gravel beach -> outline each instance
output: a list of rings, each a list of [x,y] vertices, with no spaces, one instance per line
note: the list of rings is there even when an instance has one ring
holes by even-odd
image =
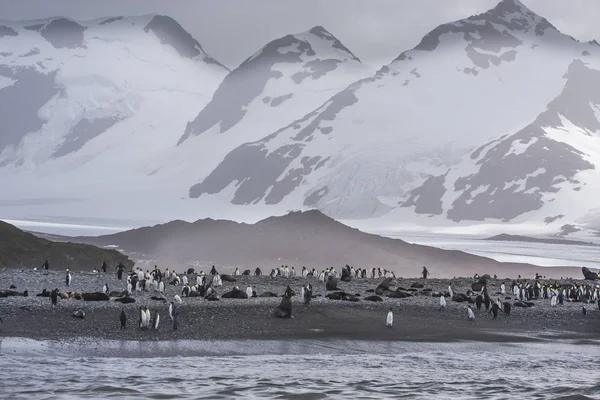
[[[432,297],[431,293],[447,291],[450,281],[455,293],[468,293],[474,278],[438,279],[392,279],[391,289],[410,288],[413,283],[423,283],[423,289],[413,289],[413,296],[406,298],[392,298],[382,295],[382,303],[364,300],[384,279],[358,279],[338,283],[339,290],[359,297],[357,302],[328,299],[325,285],[316,278],[271,278],[267,276],[237,276],[235,283],[223,282],[223,286],[216,289],[219,296],[229,291],[237,284],[243,292],[249,284],[259,295],[268,291],[281,296],[288,285],[297,293],[292,297],[293,319],[283,319],[272,317],[282,298],[224,299],[209,301],[199,297],[191,298],[182,297],[183,303],[178,305],[178,329],[174,331],[168,314],[168,305],[176,294],[181,296],[182,286],[166,285],[163,295],[167,302],[152,300],[150,296],[162,296],[157,291],[134,292],[135,303],[123,305],[115,300],[92,302],[74,299],[58,300],[58,306],[52,306],[49,298],[35,296],[44,289],[58,288],[62,291],[101,292],[104,284],[108,284],[110,291],[120,291],[126,289],[126,279],[118,281],[115,272],[97,273],[72,271],[72,286],[65,288],[65,271],[41,271],[6,269],[0,271],[0,290],[8,290],[12,284],[21,292],[27,289],[29,296],[0,297],[0,337],[19,337],[44,340],[95,339],[153,341],[157,340],[320,339],[422,341],[436,342],[470,340],[490,342],[516,342],[555,339],[595,339],[600,331],[600,312],[597,305],[565,301],[564,305],[552,307],[548,299],[532,300],[534,305],[527,308],[513,307],[509,317],[501,313],[496,321],[484,308],[475,311],[476,321],[467,320],[467,302],[447,301],[447,307],[440,310],[439,297]],[[150,308],[152,315],[158,310],[161,322],[158,330],[142,330],[138,327],[139,309],[142,305]],[[513,302],[512,295],[497,296],[502,279],[489,279],[488,290],[492,299]],[[300,296],[301,286],[310,282],[313,286],[313,298],[309,306],[304,305]],[[394,328],[385,328],[385,316],[391,307],[394,313]],[[119,319],[122,307],[128,316],[127,329],[121,330]],[[78,310],[85,310],[85,319],[74,318],[73,313]],[[189,276],[190,284],[195,283],[195,274]],[[582,306],[587,308],[587,315],[583,315]],[[226,270],[220,273],[233,273]]]

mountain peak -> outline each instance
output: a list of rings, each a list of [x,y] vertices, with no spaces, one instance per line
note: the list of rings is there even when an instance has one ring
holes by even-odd
[[[262,47],[233,70],[222,82],[212,100],[200,113],[196,119],[188,124],[184,133],[176,145],[180,145],[191,136],[197,136],[218,125],[218,133],[224,133],[239,123],[246,114],[248,105],[256,99],[261,99],[262,104],[267,104],[271,107],[279,107],[284,101],[288,104],[296,102],[301,95],[292,93],[298,85],[304,84],[311,88],[304,93],[314,93],[316,98],[320,98],[319,102],[327,100],[320,97],[320,93],[326,94],[330,84],[336,89],[347,85],[363,67],[359,59],[332,34],[322,26],[315,26],[309,30],[295,34],[289,34],[271,41]],[[302,114],[296,114],[296,118],[301,118]],[[278,129],[273,126],[268,129]],[[268,87],[269,81],[273,84]]]
[[[151,20],[144,28],[145,33],[151,31],[160,39],[163,44],[172,46],[182,57],[191,58],[200,56],[207,63],[218,65],[226,69],[228,69],[206,54],[200,43],[175,20],[169,16],[161,15],[155,15]]]
[[[413,50],[430,51],[435,50],[441,42],[441,37],[450,34],[463,34],[463,38],[471,47],[480,49],[497,51],[503,48],[514,48],[523,43],[520,37],[524,34],[534,34],[538,36],[544,36],[547,31],[560,32],[545,19],[529,9],[518,0],[502,0],[493,8],[483,13],[453,22],[444,24],[439,26],[424,36],[420,43]],[[406,51],[393,61],[401,61],[407,58]]]

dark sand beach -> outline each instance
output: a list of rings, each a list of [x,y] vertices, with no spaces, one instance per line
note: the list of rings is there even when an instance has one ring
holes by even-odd
[[[450,281],[455,293],[467,293],[475,279],[470,278],[444,279],[392,279],[391,291],[398,287],[409,288],[415,282],[423,283],[424,288],[415,290],[412,297],[399,299],[382,295],[383,303],[363,300],[384,279],[355,279],[350,282],[339,282],[338,289],[361,299],[356,302],[326,299],[326,286],[315,278],[281,278],[238,276],[235,283],[224,282],[217,292],[220,296],[237,285],[244,291],[249,284],[259,294],[269,291],[281,296],[288,284],[297,294],[292,297],[293,309],[291,320],[272,317],[282,298],[221,299],[217,301],[182,297],[183,303],[178,306],[178,329],[174,332],[169,316],[167,303],[149,299],[160,294],[156,292],[134,292],[135,303],[124,305],[113,300],[94,302],[73,299],[59,300],[57,306],[52,306],[49,298],[35,296],[44,289],[59,288],[64,291],[99,292],[106,282],[111,291],[126,289],[126,280],[118,281],[114,272],[92,274],[74,270],[71,288],[65,288],[65,271],[40,271],[3,269],[0,273],[0,291],[15,285],[18,291],[28,290],[29,297],[0,297],[0,316],[4,322],[0,327],[0,337],[18,337],[47,340],[96,339],[149,341],[162,340],[231,340],[251,339],[270,340],[303,339],[332,339],[386,341],[418,341],[439,342],[468,340],[491,342],[515,342],[553,340],[558,338],[582,340],[595,339],[600,331],[600,312],[597,305],[568,302],[552,308],[548,299],[533,300],[534,306],[527,308],[513,307],[510,317],[502,314],[495,320],[483,309],[475,312],[476,320],[470,323],[467,318],[467,302],[448,301],[446,309],[440,310],[439,297],[432,297],[426,288],[436,292],[447,291]],[[156,309],[161,316],[159,330],[141,330],[138,326],[140,306],[149,307],[153,315]],[[491,279],[487,286],[492,300],[515,302],[511,295],[501,296],[496,294],[502,281]],[[309,281],[313,286],[313,298],[310,306],[305,306],[300,297],[301,286]],[[181,295],[182,286],[166,285],[164,297],[169,303],[175,294]],[[385,327],[385,316],[391,307],[394,312],[394,326],[390,329]],[[125,330],[120,329],[119,315],[123,306],[127,314],[128,324]],[[85,320],[72,317],[75,310],[85,310]],[[195,283],[195,275],[190,275],[190,283]],[[583,305],[587,310],[587,316],[582,313]]]

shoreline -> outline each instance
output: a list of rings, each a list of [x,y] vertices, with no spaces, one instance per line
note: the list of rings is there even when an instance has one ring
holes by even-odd
[[[447,308],[440,310],[439,295],[432,297],[431,293],[445,292],[451,282],[454,293],[467,294],[474,280],[469,278],[445,279],[392,279],[391,289],[409,288],[411,296],[403,298],[381,297],[381,303],[364,300],[384,279],[360,279],[338,283],[339,290],[355,296],[358,301],[331,300],[325,297],[330,292],[317,279],[238,276],[235,283],[224,282],[224,286],[216,289],[220,296],[237,285],[244,291],[249,284],[258,294],[272,292],[281,296],[288,285],[298,294],[292,297],[292,319],[273,318],[273,314],[282,297],[259,297],[247,299],[221,299],[217,301],[183,297],[183,303],[178,306],[178,329],[174,331],[168,312],[168,305],[175,294],[181,295],[181,285],[166,285],[164,296],[167,302],[150,299],[158,292],[133,292],[135,303],[123,305],[112,298],[108,301],[89,302],[74,299],[60,300],[57,306],[52,306],[49,298],[35,296],[45,288],[64,287],[64,273],[54,270],[44,275],[28,271],[0,271],[1,291],[13,283],[19,291],[29,290],[29,297],[0,297],[0,317],[5,321],[0,326],[0,340],[30,339],[48,341],[84,342],[90,345],[103,341],[146,343],[151,347],[161,343],[174,343],[182,340],[201,341],[233,341],[246,340],[291,343],[310,341],[364,341],[372,343],[461,343],[540,343],[564,340],[583,343],[596,339],[600,328],[600,312],[596,303],[565,302],[562,306],[551,307],[548,299],[532,300],[533,306],[525,308],[513,307],[510,317],[502,314],[495,320],[483,309],[475,311],[476,321],[467,321],[467,302],[447,300]],[[113,274],[91,274],[74,272],[71,290],[96,292],[107,282],[111,291],[124,289],[125,280],[119,282]],[[158,330],[141,330],[138,326],[140,306],[159,312],[161,321]],[[312,283],[314,297],[308,307],[300,298],[301,285]],[[493,301],[499,298],[500,279],[490,279],[488,289]],[[385,316],[391,307],[394,313],[394,324],[391,329],[385,327]],[[122,308],[127,312],[127,328],[121,331],[119,318]],[[73,318],[73,312],[84,309],[85,319]],[[500,300],[514,303],[512,296],[507,294]],[[410,289],[414,283],[422,284],[424,288]],[[587,310],[587,315],[582,314],[583,305]]]
[[[310,355],[317,356],[361,354],[379,354],[404,353],[414,351],[423,351],[458,350],[467,348],[472,350],[479,347],[483,350],[489,345],[514,347],[523,345],[532,346],[570,346],[576,348],[591,346],[597,347],[600,343],[600,339],[588,337],[570,338],[560,337],[534,338],[512,336],[507,340],[498,341],[462,340],[432,341],[396,340],[346,340],[338,338],[318,339],[241,339],[207,340],[174,339],[162,341],[132,340],[108,340],[91,337],[81,337],[66,339],[35,339],[20,337],[0,337],[0,355],[23,357],[68,357],[129,358],[218,357],[274,356],[287,355]]]

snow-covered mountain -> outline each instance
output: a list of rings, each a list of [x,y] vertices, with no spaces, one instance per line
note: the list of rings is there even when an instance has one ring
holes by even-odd
[[[200,44],[173,19],[159,14],[139,17],[118,17],[82,22],[61,18],[21,22],[0,22],[0,178],[3,184],[3,196],[18,198],[41,197],[40,192],[51,192],[45,196],[90,196],[89,186],[105,193],[145,177],[138,166],[166,147],[175,146],[187,121],[195,116],[198,110],[207,104],[221,81],[229,71],[205,52]]]
[[[585,224],[586,218],[580,219],[590,210],[597,209],[597,195],[600,191],[600,173],[597,168],[600,161],[600,77],[600,64],[586,64],[583,58],[572,62],[564,76],[565,83],[562,91],[533,122],[514,133],[502,136],[485,144],[468,154],[445,174],[428,178],[423,185],[412,191],[409,198],[401,206],[413,208],[417,214],[442,215],[453,221],[483,221],[487,219],[527,221],[536,221],[554,225],[557,233],[578,228],[568,226],[575,221]]]
[[[230,202],[238,205],[265,204],[281,210],[299,207],[315,207],[337,218],[369,218],[386,214],[431,176],[442,175],[472,150],[503,135],[515,132],[530,123],[564,88],[563,76],[575,58],[597,60],[600,47],[595,43],[580,43],[559,31],[546,20],[532,12],[517,0],[504,0],[487,12],[438,27],[424,37],[414,49],[404,52],[390,64],[380,69],[375,76],[357,81],[328,99],[324,104],[297,120],[261,139],[246,143],[232,150],[210,175],[190,189],[190,196],[201,198],[228,193]],[[454,218],[465,219],[466,210],[460,214],[457,207]],[[556,160],[556,170],[562,169],[560,160]]]
[[[200,44],[170,18],[159,16],[103,19],[83,24],[61,18],[23,23],[0,23],[0,143],[1,217],[30,216],[128,218],[161,220],[212,217],[249,222],[295,209],[316,208],[337,219],[367,218],[375,224],[455,227],[476,224],[533,224],[553,232],[566,233],[587,228],[600,231],[600,211],[593,201],[600,192],[595,166],[598,159],[600,44],[577,42],[516,0],[504,0],[485,13],[442,25],[427,34],[415,48],[404,52],[373,74],[338,39],[321,27],[271,41],[231,72],[204,53]]]
[[[172,176],[190,178],[179,190],[186,194],[190,185],[202,180],[219,165],[228,152],[242,144],[262,139],[283,126],[304,116],[353,82],[374,72],[366,66],[334,36],[320,25],[305,32],[281,37],[270,42],[258,50],[227,75],[215,93],[210,103],[188,124],[176,147],[164,153],[158,167],[153,163],[148,164],[148,171],[156,170],[157,178]]]

